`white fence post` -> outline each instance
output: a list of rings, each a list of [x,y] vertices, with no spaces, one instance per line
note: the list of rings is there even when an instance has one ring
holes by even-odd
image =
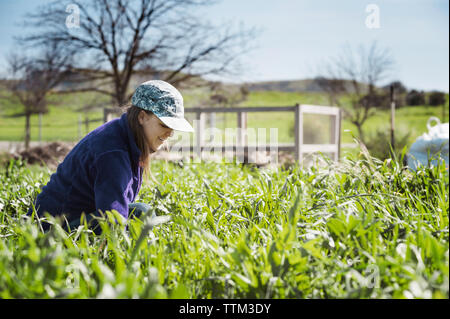
[[[300,104],[296,104],[295,115],[295,124],[294,128],[295,142],[295,159],[299,162],[301,162],[302,158],[303,132],[303,115]]]
[[[246,152],[246,148],[248,140],[247,137],[247,113],[245,112],[237,112],[237,141],[236,154],[241,153],[239,150],[243,149],[242,150],[242,153],[245,157]]]
[[[342,109],[339,109],[338,113],[336,117],[336,137],[337,141],[334,142],[337,143],[337,152],[336,156],[335,161],[339,161],[340,157],[341,147],[341,131],[342,113]]]
[[[217,113],[213,112],[211,113],[210,114],[210,127],[215,128],[216,128],[216,114]]]
[[[198,155],[200,159],[202,155],[202,146],[204,139],[205,119],[205,113],[203,112],[197,112],[196,115],[196,127],[195,131],[196,137],[196,141],[197,155]]]

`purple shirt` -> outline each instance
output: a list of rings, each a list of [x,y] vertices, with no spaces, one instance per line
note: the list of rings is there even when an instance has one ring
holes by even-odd
[[[117,210],[123,217],[128,218],[128,204],[134,201],[140,189],[142,182],[142,169],[139,165],[139,159],[141,152],[137,146],[132,132],[127,122],[127,113],[104,124],[88,134],[71,150],[57,169],[56,173],[52,174],[48,183],[37,197],[35,203],[36,211],[40,217],[46,211],[55,216],[64,213],[68,219],[79,217],[83,211],[87,214],[98,211]],[[32,213],[30,208],[28,214]]]

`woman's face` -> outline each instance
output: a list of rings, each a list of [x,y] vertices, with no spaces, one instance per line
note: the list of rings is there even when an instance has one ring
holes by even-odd
[[[168,127],[160,120],[153,114],[148,115],[145,111],[141,111],[138,116],[139,122],[143,129],[146,141],[151,153],[152,152],[156,152],[160,146],[164,143],[164,141],[173,135],[173,129]]]

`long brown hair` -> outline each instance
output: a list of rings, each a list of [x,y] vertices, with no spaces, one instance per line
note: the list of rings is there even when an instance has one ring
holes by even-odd
[[[150,111],[144,110],[135,106],[131,105],[126,105],[127,120],[129,125],[134,136],[137,146],[141,152],[141,156],[139,160],[139,164],[143,169],[143,175],[147,183],[149,181],[148,179],[149,175],[154,182],[158,183],[152,174],[150,168],[150,151],[146,141],[144,133],[143,128],[139,123],[138,116],[141,111],[145,111],[149,115],[154,114]]]

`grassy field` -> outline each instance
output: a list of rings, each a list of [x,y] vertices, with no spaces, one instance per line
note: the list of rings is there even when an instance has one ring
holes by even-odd
[[[284,169],[260,170],[228,164],[208,163],[178,165],[159,161],[152,163],[152,171],[159,184],[144,184],[136,201],[150,203],[157,215],[171,219],[158,225],[148,217],[130,220],[127,225],[112,223],[114,212],[100,222],[103,232],[98,236],[84,226],[66,232],[56,223],[49,233],[41,232],[37,222],[23,216],[41,186],[47,183],[52,172],[45,168],[27,166],[20,162],[11,162],[0,170],[0,298],[449,298],[449,201],[448,197],[449,175],[445,167],[423,168],[416,172],[410,172],[395,161],[380,162],[368,157],[360,157],[324,169],[291,167]]]
[[[84,121],[79,129],[78,123],[80,116],[83,122],[86,114],[91,119],[103,119],[102,109],[93,110],[81,115],[78,109],[82,106],[92,102],[96,97],[92,94],[83,93],[53,97],[49,108],[50,112],[43,117],[42,140],[47,141],[61,140],[66,141],[76,141],[101,124],[101,122],[90,123],[87,132]],[[399,108],[396,113],[396,126],[400,134],[410,133],[410,143],[426,131],[426,122],[430,116],[438,116],[442,122],[449,122],[447,111],[446,120],[442,119],[442,112],[441,107],[421,106]],[[297,103],[323,105],[328,105],[328,101],[325,95],[316,93],[257,92],[252,92],[242,106],[291,106]],[[273,127],[278,129],[278,142],[283,143],[293,143],[293,129],[294,123],[293,114],[280,112],[281,113],[253,113],[248,115],[248,128],[269,128]],[[11,141],[23,141],[25,121],[24,117],[9,117],[20,108],[16,104],[3,102],[0,117],[0,140]],[[307,115],[305,119],[305,132],[312,132],[311,141],[322,143],[327,141],[328,135],[320,132],[327,132],[329,122],[326,117]],[[384,130],[389,130],[390,116],[388,110],[379,110],[376,115],[368,120],[364,128],[367,135],[373,134],[377,129]],[[217,114],[217,128],[222,129],[227,127],[236,128],[236,116],[231,114]],[[342,124],[342,143],[352,143],[353,139],[350,131],[356,135],[356,128],[345,118]],[[191,93],[184,94],[186,108],[197,106],[201,103],[201,96]],[[31,140],[38,141],[38,116],[34,115],[31,119]],[[193,121],[193,114],[188,114],[188,118]],[[267,129],[267,139],[269,142],[269,133]],[[105,102],[105,97],[100,98]]]
[[[80,135],[82,137],[88,133],[85,129],[84,123],[82,122],[81,133],[78,132],[78,123],[80,116],[83,121],[86,113],[90,119],[103,119],[103,111],[99,108],[86,112],[80,112],[80,108],[98,99],[103,102],[106,97],[89,93],[77,93],[79,94],[62,95],[52,96],[49,105],[49,112],[42,117],[42,141],[76,141]],[[12,115],[22,112],[23,107],[13,101],[2,100],[2,106],[0,109],[0,140],[7,141],[22,141],[24,136],[25,124],[25,117],[21,116],[17,117]],[[31,116],[31,141],[38,141],[38,115]],[[103,122],[89,123],[89,131],[93,130]]]

